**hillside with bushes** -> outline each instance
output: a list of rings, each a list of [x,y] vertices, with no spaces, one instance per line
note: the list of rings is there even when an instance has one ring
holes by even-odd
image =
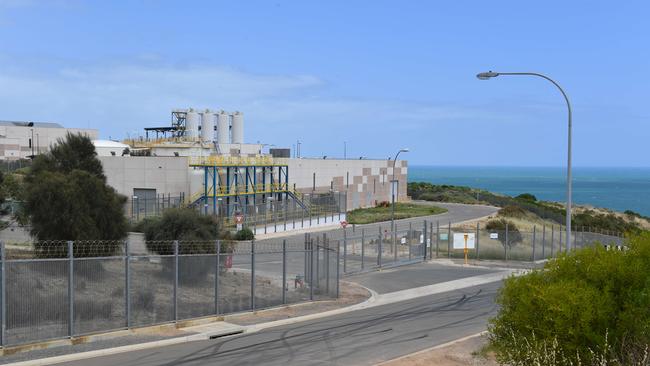
[[[538,200],[533,194],[525,193],[514,197],[469,187],[448,185],[438,185],[422,182],[410,182],[408,186],[408,195],[414,200],[418,200],[472,204],[485,204],[502,208],[499,212],[499,216],[518,218],[526,218],[533,221],[537,219],[564,226],[566,210],[563,204]],[[602,231],[629,233],[639,233],[650,228],[650,218],[641,215],[632,211],[626,211],[622,213],[604,209],[584,206],[575,206],[572,218],[574,228],[586,227]]]

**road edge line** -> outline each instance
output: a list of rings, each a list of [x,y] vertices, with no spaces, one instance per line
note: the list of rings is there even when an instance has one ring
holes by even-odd
[[[474,334],[470,335],[460,338],[441,344],[421,350],[416,352],[401,356],[375,364],[375,366],[380,366],[404,359],[424,353],[439,349],[453,345],[457,343],[465,341],[474,338],[482,336],[488,333],[488,330]]]

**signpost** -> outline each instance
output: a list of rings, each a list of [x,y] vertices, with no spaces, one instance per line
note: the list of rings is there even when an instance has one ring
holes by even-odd
[[[244,217],[241,213],[237,212],[234,216],[234,219],[237,226],[237,230],[239,231],[242,230],[243,227]]]
[[[469,249],[475,249],[475,233],[453,233],[453,249],[463,249],[464,253],[464,260],[466,266],[468,263],[468,255]]]

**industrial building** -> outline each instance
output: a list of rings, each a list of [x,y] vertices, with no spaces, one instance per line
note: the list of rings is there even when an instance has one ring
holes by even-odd
[[[164,208],[190,204],[207,213],[230,219],[234,215],[244,215],[247,221],[255,223],[294,220],[307,214],[319,223],[328,216],[331,224],[335,214],[337,219],[348,210],[360,207],[374,206],[377,202],[390,201],[392,175],[398,183],[397,200],[406,198],[407,162],[382,159],[336,159],[321,157],[303,157],[291,158],[287,149],[273,149],[263,152],[265,144],[246,143],[244,139],[244,113],[219,110],[176,109],[171,112],[171,120],[169,126],[145,127],[143,137],[117,143],[109,141],[94,141],[109,184],[119,192],[130,198],[128,213],[135,219],[161,212]]]
[[[29,158],[35,155],[48,151],[50,146],[55,143],[58,139],[65,137],[67,133],[80,133],[97,140],[98,130],[94,129],[65,128],[58,123],[15,121],[0,121],[0,160],[7,160],[9,161]]]

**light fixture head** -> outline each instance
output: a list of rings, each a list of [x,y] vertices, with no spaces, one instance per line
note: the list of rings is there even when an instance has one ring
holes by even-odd
[[[481,80],[486,80],[499,76],[499,73],[490,71],[486,72],[484,72],[477,74],[477,78]]]

